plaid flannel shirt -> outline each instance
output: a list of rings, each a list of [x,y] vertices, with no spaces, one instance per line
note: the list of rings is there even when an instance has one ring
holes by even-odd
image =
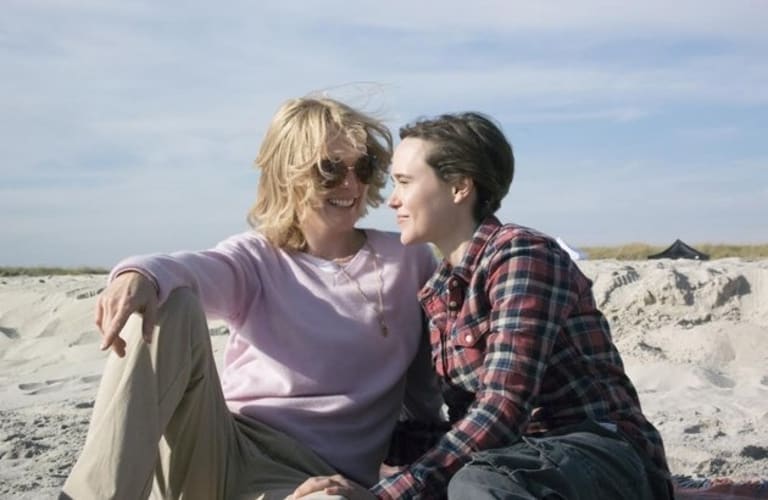
[[[476,451],[507,446],[519,440],[521,435],[534,436],[588,419],[616,424],[621,434],[649,459],[664,478],[670,476],[660,435],[642,413],[636,390],[626,375],[620,355],[612,341],[608,323],[595,304],[590,282],[553,239],[530,229],[510,224],[504,225],[491,216],[478,227],[460,264],[453,269],[445,260],[420,293],[420,299],[428,317],[433,360],[436,370],[448,386],[474,394],[474,399],[458,421],[431,448],[405,470],[379,482],[372,490],[381,499],[444,498],[448,480]]]

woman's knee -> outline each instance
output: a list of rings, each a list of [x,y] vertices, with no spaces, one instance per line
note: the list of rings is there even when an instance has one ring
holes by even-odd
[[[172,290],[165,301],[161,306],[159,310],[159,316],[175,314],[179,312],[185,313],[189,311],[200,311],[202,314],[202,307],[199,298],[190,288],[183,287]]]
[[[159,309],[158,316],[158,323],[161,324],[166,321],[182,318],[188,318],[193,321],[206,321],[205,315],[199,298],[190,288],[182,287],[172,291]]]
[[[209,337],[207,319],[198,296],[190,288],[177,288],[171,292],[166,300],[159,309],[157,318],[156,331],[158,335],[166,337],[165,340],[169,340],[168,337],[185,338],[189,336],[193,338],[193,344]]]
[[[468,464],[461,468],[449,481],[447,493],[449,500],[469,499],[486,500],[501,498],[534,500],[536,498],[515,482],[513,478],[494,469],[484,465]]]
[[[465,466],[455,473],[448,483],[447,492],[449,499],[473,498],[477,498],[476,492],[481,486],[478,481],[477,474],[474,472],[473,467]]]

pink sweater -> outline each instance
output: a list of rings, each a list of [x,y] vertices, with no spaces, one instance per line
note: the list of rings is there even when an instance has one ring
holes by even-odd
[[[433,271],[436,263],[428,246],[403,246],[395,234],[366,229],[368,243],[344,267],[348,275],[357,280],[370,301],[365,300],[358,289],[335,264],[300,252],[289,252],[273,247],[257,232],[242,233],[223,241],[212,250],[134,257],[122,261],[112,272],[112,276],[129,269],[138,270],[157,283],[161,304],[176,287],[191,287],[198,295],[209,318],[225,319],[231,327],[221,375],[224,396],[231,411],[252,417],[299,440],[342,473],[368,486],[377,481],[378,467],[386,453],[389,437],[400,412],[405,390],[405,375],[418,349],[421,332],[421,309],[415,295]],[[390,334],[382,337],[376,313],[378,279],[370,249],[374,250],[383,280],[384,318]]]

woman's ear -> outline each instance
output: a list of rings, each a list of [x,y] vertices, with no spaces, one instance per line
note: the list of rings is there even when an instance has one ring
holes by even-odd
[[[458,204],[464,202],[470,198],[474,192],[474,183],[472,178],[465,176],[463,176],[453,182],[452,187],[452,191],[454,203]]]

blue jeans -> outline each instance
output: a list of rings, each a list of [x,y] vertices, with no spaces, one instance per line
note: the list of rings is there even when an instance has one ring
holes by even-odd
[[[526,437],[511,446],[474,453],[472,460],[457,472],[448,485],[448,500],[475,500],[498,499],[523,500],[549,499],[632,500],[650,500],[654,498],[645,469],[644,461],[630,444],[611,431],[601,428],[594,431],[583,430],[542,437]],[[596,423],[578,426],[588,428]]]

